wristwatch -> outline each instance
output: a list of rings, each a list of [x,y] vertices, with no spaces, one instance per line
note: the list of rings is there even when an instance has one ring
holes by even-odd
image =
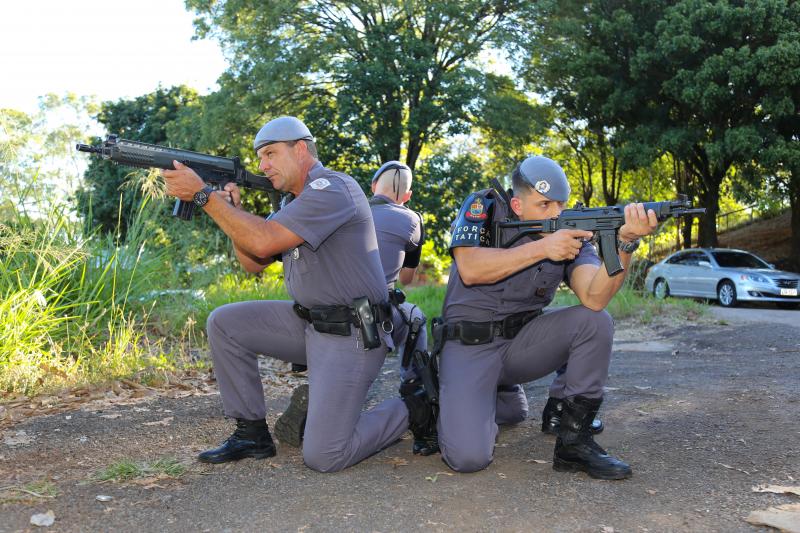
[[[619,251],[631,254],[637,250],[640,244],[640,239],[636,239],[629,242],[624,242],[620,240],[617,241]]]
[[[215,190],[210,186],[206,185],[199,191],[194,194],[193,199],[193,203],[198,207],[204,207],[208,202],[211,194]]]

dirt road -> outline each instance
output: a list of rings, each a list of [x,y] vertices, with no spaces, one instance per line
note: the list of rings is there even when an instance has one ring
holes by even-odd
[[[214,395],[155,400],[97,411],[85,410],[37,418],[20,423],[0,436],[0,487],[17,486],[46,478],[59,490],[56,498],[0,503],[0,532],[39,529],[28,524],[32,514],[53,510],[56,519],[51,531],[469,531],[756,531],[743,519],[752,511],[799,500],[795,496],[752,492],[757,484],[800,485],[800,331],[796,323],[719,321],[713,317],[702,323],[680,322],[646,328],[620,324],[615,340],[615,352],[603,415],[608,429],[596,440],[632,465],[635,477],[621,482],[594,481],[582,474],[555,473],[550,463],[554,439],[537,431],[548,379],[527,385],[532,412],[523,424],[501,430],[493,465],[476,474],[453,474],[437,456],[419,458],[411,455],[408,439],[339,474],[317,474],[304,466],[298,450],[282,447],[274,459],[208,467],[192,461],[196,453],[221,441],[230,431],[230,424],[221,419],[219,398]],[[178,458],[190,467],[181,477],[102,485],[90,480],[96,472],[121,459],[149,460],[167,456]],[[369,401],[395,394],[397,359],[389,358]],[[271,403],[270,423],[287,404],[288,390],[273,390],[280,397]],[[98,494],[113,496],[109,503],[95,500]]]

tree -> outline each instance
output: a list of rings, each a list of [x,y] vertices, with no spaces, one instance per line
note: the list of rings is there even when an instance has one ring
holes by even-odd
[[[681,160],[700,185],[699,195],[707,212],[701,223],[699,240],[702,245],[715,245],[720,186],[734,167],[752,161],[762,141],[754,111],[762,105],[765,92],[757,81],[760,65],[759,55],[779,42],[785,32],[781,20],[795,7],[782,0],[745,0],[725,2],[709,0],[680,0],[667,3],[639,2],[542,3],[534,18],[538,28],[528,46],[531,54],[541,54],[541,59],[528,64],[528,77],[541,83],[553,100],[590,124],[614,128],[614,139],[626,167],[645,166],[666,152]]]
[[[220,105],[214,118],[222,121],[221,128],[251,134],[268,118],[282,113],[302,116],[307,122],[315,120],[313,113],[322,110],[326,120],[313,130],[323,151],[332,154],[331,147],[347,151],[353,166],[340,169],[349,172],[364,166],[375,168],[381,161],[403,158],[413,170],[424,148],[451,134],[468,132],[470,114],[486,86],[484,73],[475,66],[480,53],[489,46],[505,49],[517,27],[516,19],[528,3],[520,0],[466,1],[460,2],[407,0],[346,2],[333,0],[260,2],[253,0],[187,0],[187,6],[197,12],[196,27],[200,37],[216,36],[231,56],[231,69],[220,78],[221,92],[213,98]]]
[[[159,88],[154,92],[128,100],[103,103],[96,119],[110,132],[123,138],[155,144],[171,145],[168,133],[171,127],[176,128],[175,122],[181,113],[185,113],[197,103],[198,96],[195,91],[184,86],[168,88]],[[84,176],[84,184],[76,193],[78,210],[84,217],[88,227],[99,228],[103,231],[125,233],[129,217],[133,213],[139,197],[137,189],[122,187],[135,170],[93,157]],[[179,148],[192,149],[191,136],[187,136]]]
[[[80,174],[81,158],[74,149],[75,143],[87,140],[88,132],[94,128],[90,116],[96,112],[97,106],[92,99],[68,93],[61,96],[50,93],[39,98],[38,110],[32,113],[9,109],[0,109],[0,191],[0,202],[5,206],[3,211],[8,214],[26,210],[25,202],[35,201],[40,209],[46,209],[49,204],[62,198],[65,192],[71,193],[76,185]]]

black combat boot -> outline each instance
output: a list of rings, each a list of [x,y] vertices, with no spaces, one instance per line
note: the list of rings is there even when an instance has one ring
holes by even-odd
[[[409,411],[409,427],[414,438],[412,449],[414,454],[428,456],[439,452],[436,410],[429,400],[420,381],[416,379],[410,379],[403,382],[400,387],[400,395]]]
[[[542,412],[542,420],[541,431],[546,434],[557,435],[559,426],[561,421],[562,400],[550,396]],[[595,417],[591,423],[590,430],[591,434],[598,434],[602,432],[604,428],[604,424],[600,418]]]
[[[629,465],[609,455],[594,441],[590,431],[590,426],[602,402],[602,398],[594,399],[587,398],[580,396],[576,396],[571,399],[564,399],[561,415],[561,419],[554,451],[553,470],[567,472],[584,471],[593,478],[613,480],[629,478],[633,473]]]
[[[248,457],[260,459],[276,456],[276,449],[265,420],[252,420],[237,419],[236,430],[222,445],[217,448],[205,451],[199,454],[198,461],[208,463],[220,463],[237,460]]]
[[[304,432],[308,409],[309,395],[309,387],[307,383],[299,386],[294,390],[288,407],[278,419],[275,424],[275,435],[279,442],[298,448],[301,447]]]

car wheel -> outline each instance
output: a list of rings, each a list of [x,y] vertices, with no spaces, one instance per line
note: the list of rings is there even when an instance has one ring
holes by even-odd
[[[667,282],[664,278],[660,278],[655,281],[653,289],[653,294],[655,298],[660,299],[666,299],[669,295],[669,287]]]
[[[737,298],[736,289],[733,283],[726,280],[719,284],[717,291],[718,301],[721,306],[726,307],[735,307],[737,304]]]
[[[792,302],[777,302],[777,306],[782,309],[786,309],[793,310],[800,309],[800,304]]]

